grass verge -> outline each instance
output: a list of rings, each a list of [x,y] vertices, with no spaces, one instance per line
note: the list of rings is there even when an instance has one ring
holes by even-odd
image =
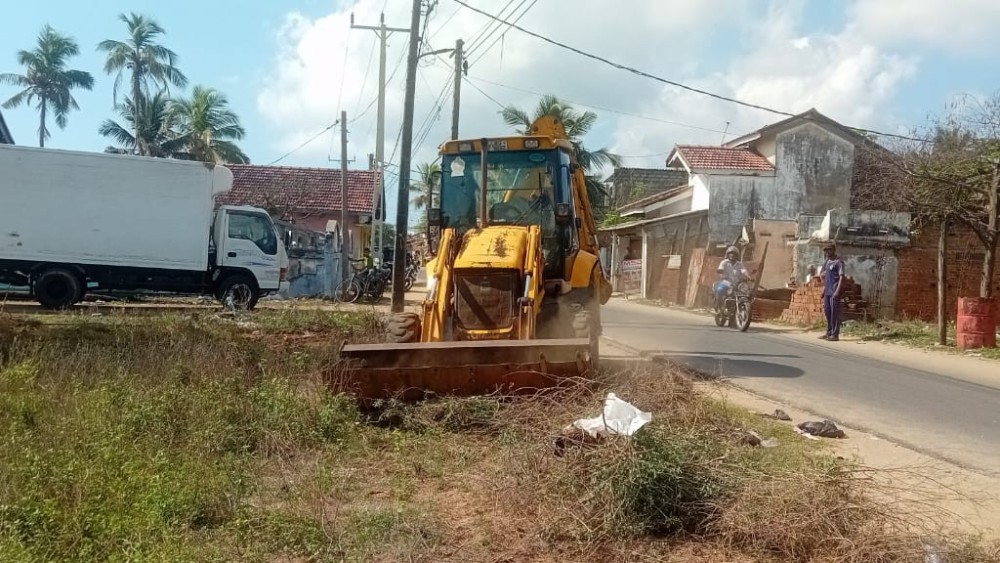
[[[247,317],[177,316],[134,318],[47,317],[44,323],[0,318],[0,532],[0,561],[59,561],[596,561],[676,558],[687,561],[923,561],[928,538],[941,538],[938,518],[904,519],[906,505],[880,500],[871,472],[827,454],[821,444],[801,439],[785,424],[762,418],[696,393],[690,381],[668,366],[631,365],[605,371],[592,385],[534,397],[447,398],[414,405],[388,402],[379,413],[359,413],[350,398],[329,392],[318,374],[328,370],[340,342],[374,340],[377,321],[363,314],[262,312]],[[599,412],[608,390],[654,414],[654,421],[632,439],[556,443],[570,421]],[[972,540],[933,541],[951,554],[949,561],[986,562],[1000,553]],[[749,446],[749,432],[778,441],[776,449]]]

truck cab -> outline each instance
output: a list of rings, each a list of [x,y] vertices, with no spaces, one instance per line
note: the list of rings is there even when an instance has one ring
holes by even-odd
[[[282,240],[269,214],[263,209],[247,206],[227,206],[218,207],[214,218],[209,259],[217,296],[221,301],[233,300],[231,306],[252,308],[260,296],[277,293],[287,281],[288,256]]]

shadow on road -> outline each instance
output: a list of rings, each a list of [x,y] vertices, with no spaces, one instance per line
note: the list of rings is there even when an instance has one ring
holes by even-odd
[[[701,324],[678,324],[674,322],[667,323],[629,322],[613,322],[603,321],[603,326],[607,328],[616,328],[661,329],[668,328],[672,331],[713,332],[739,333],[736,329],[725,327],[717,327],[713,325]],[[786,329],[778,329],[752,324],[747,333],[778,334],[793,332],[807,332],[806,330]]]
[[[730,356],[751,356],[751,354],[731,354],[726,357],[716,357],[710,353],[706,354],[690,353],[684,354],[666,353],[653,355],[651,359],[656,362],[675,365],[687,370],[691,375],[700,379],[739,378],[789,378],[800,377],[805,373],[802,369],[777,363],[750,359],[735,359]],[[780,357],[795,357],[793,356],[776,356]]]

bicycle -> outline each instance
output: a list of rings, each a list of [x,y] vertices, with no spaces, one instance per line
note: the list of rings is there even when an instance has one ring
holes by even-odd
[[[334,295],[335,300],[345,303],[355,303],[363,296],[369,303],[375,303],[381,299],[388,284],[385,274],[377,268],[370,267],[359,269],[354,269],[350,278],[341,282],[336,289]]]

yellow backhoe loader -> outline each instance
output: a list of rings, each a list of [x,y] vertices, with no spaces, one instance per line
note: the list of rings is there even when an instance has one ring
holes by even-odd
[[[388,344],[344,346],[341,353],[343,369],[337,384],[364,399],[388,398],[417,399],[429,393],[459,395],[530,392],[587,375],[597,365],[601,330],[600,308],[611,296],[610,284],[599,259],[596,227],[584,174],[562,124],[554,117],[546,116],[534,121],[527,135],[475,140],[451,140],[441,146],[442,170],[439,206],[430,210],[429,223],[441,230],[435,258],[427,264],[427,295],[420,313],[399,313],[388,319]]]

